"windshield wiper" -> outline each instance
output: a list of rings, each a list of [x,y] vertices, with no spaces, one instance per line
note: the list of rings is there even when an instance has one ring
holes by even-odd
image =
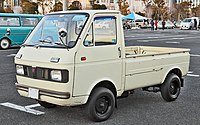
[[[52,44],[54,42],[49,41],[51,40],[43,39],[39,39],[39,42],[44,43],[48,43]]]
[[[64,45],[64,43],[60,37],[61,42],[53,42],[47,39],[39,39],[39,42],[42,43],[47,43],[51,44],[62,45],[66,48],[67,48],[67,49],[69,52],[68,47],[65,43]],[[40,46],[38,43],[36,46],[35,44],[36,48]]]

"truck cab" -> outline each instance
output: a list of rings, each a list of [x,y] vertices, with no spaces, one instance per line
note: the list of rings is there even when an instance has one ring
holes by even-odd
[[[180,92],[180,88],[183,84],[183,78],[187,73],[189,65],[189,50],[185,49],[148,47],[137,46],[125,47],[124,36],[121,16],[119,11],[97,10],[82,10],[76,11],[56,12],[45,15],[29,36],[15,57],[16,71],[17,75],[16,76],[17,80],[16,87],[19,94],[29,98],[35,99],[43,106],[47,108],[55,107],[56,105],[65,106],[75,106],[82,105],[86,106],[90,118],[95,121],[103,121],[109,118],[112,114],[115,106],[117,106],[117,98],[121,97],[125,97],[132,93],[134,89],[141,88],[148,91],[148,87],[157,87],[166,101],[172,101],[176,100]],[[106,28],[99,25],[101,24],[106,24]],[[169,86],[172,86],[172,90],[169,91]]]

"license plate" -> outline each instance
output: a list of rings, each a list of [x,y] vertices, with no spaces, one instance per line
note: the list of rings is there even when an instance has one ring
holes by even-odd
[[[38,89],[30,88],[28,90],[28,97],[35,99],[39,99],[39,90]]]

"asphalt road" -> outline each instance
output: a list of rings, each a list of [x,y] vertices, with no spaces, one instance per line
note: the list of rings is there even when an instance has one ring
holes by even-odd
[[[171,47],[190,48],[191,50],[190,72],[185,81],[185,85],[182,89],[179,97],[176,101],[172,102],[165,102],[161,97],[160,93],[153,93],[145,92],[139,89],[135,91],[135,93],[127,98],[117,100],[118,106],[111,118],[106,121],[100,123],[96,123],[89,120],[84,109],[82,108],[61,107],[57,107],[52,109],[46,109],[40,106],[33,106],[38,103],[36,101],[19,96],[15,89],[15,85],[16,79],[15,80],[14,56],[17,52],[19,48],[14,48],[7,50],[0,50],[0,119],[0,124],[3,125],[100,125],[98,124],[107,125],[199,125],[200,123],[200,76],[199,78],[200,72],[200,31],[190,30],[186,30],[182,31],[178,29],[172,30],[171,29],[167,30],[151,31],[148,29],[142,29],[138,30],[131,30],[125,31],[126,46],[133,45],[141,45],[156,46]],[[28,106],[32,106],[32,109],[42,112],[46,114],[40,115],[36,115],[28,113],[7,107],[3,106],[4,103],[14,104],[21,107]]]

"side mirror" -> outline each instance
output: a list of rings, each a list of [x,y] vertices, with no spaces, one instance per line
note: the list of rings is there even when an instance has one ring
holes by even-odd
[[[62,39],[62,37],[66,37],[67,35],[67,30],[65,28],[61,28],[59,31],[59,35]]]

